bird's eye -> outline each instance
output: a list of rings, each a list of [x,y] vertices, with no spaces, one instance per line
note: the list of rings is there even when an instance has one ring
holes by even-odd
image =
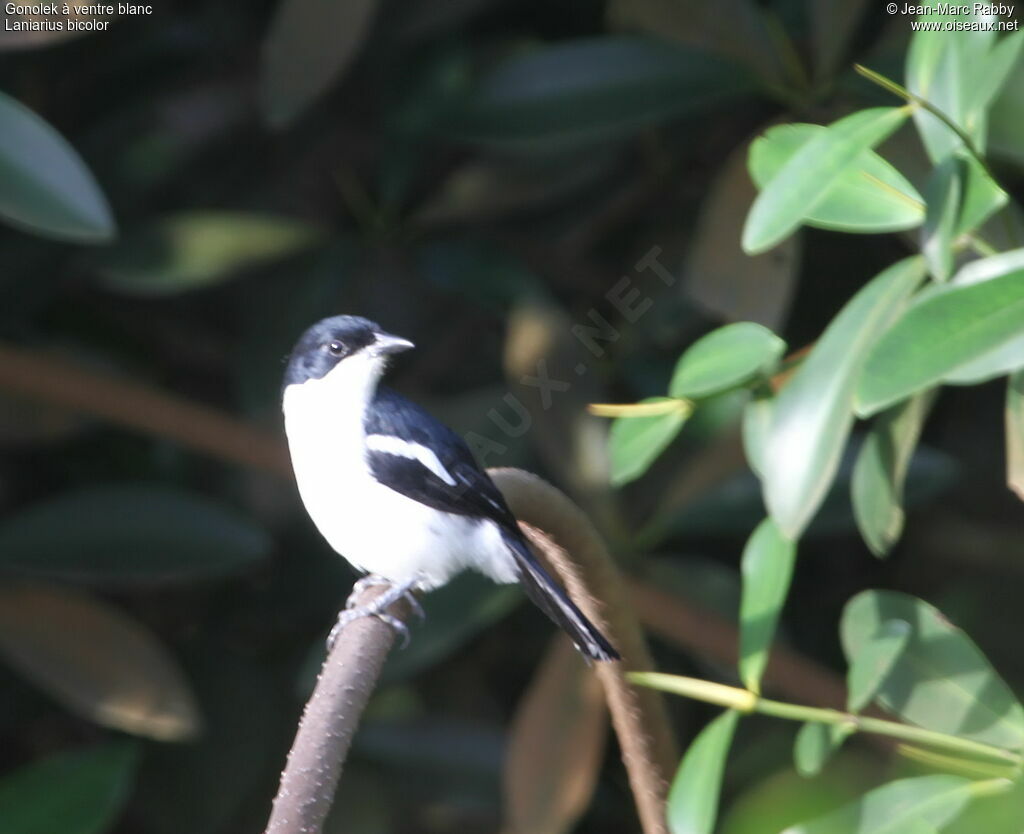
[[[327,347],[329,352],[335,356],[339,356],[343,355],[344,351],[344,345],[336,340],[329,343]]]

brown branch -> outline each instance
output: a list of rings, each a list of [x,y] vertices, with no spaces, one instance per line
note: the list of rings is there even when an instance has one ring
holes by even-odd
[[[619,663],[595,663],[594,668],[604,689],[644,834],[666,833],[665,805],[668,783],[679,759],[661,693],[632,686],[625,678],[625,672],[654,669],[644,636],[623,589],[623,581],[596,530],[579,508],[563,493],[536,476],[516,469],[499,468],[487,470],[505,497],[531,544],[538,550],[555,571],[585,615],[600,628],[606,629],[624,659]]]
[[[217,410],[128,381],[97,373],[91,369],[29,350],[0,344],[0,388],[11,393],[73,411],[92,415],[151,434],[176,441],[184,446],[211,454],[234,463],[291,478],[291,469],[284,446],[275,435],[242,422]]]
[[[314,691],[306,705],[273,804],[265,834],[319,834],[330,809],[343,765],[362,714],[375,688],[385,660],[395,640],[395,631],[377,617],[362,617],[347,624],[339,634],[323,665]],[[376,586],[364,590],[351,600],[353,605],[363,606],[388,589]],[[409,615],[408,603],[401,599],[388,609],[389,614],[405,621]]]

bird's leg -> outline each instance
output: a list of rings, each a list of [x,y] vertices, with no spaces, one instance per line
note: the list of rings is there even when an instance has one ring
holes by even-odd
[[[391,627],[402,639],[401,648],[409,644],[409,633],[407,627],[402,621],[384,612],[394,603],[400,599],[405,598],[414,612],[422,619],[424,615],[421,607],[412,592],[417,584],[417,580],[396,584],[382,577],[369,575],[357,581],[343,611],[340,614],[328,637],[327,644],[329,652],[343,628],[349,623],[361,617],[374,616]],[[355,606],[355,600],[366,588],[388,584],[389,589],[362,606]]]

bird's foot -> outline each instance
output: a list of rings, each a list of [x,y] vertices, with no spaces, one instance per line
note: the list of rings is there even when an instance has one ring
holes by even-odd
[[[424,619],[424,612],[418,601],[412,592],[416,584],[415,580],[407,583],[396,584],[380,576],[367,575],[356,582],[343,610],[328,636],[327,643],[329,653],[333,647],[335,642],[343,628],[353,621],[362,617],[373,616],[390,626],[401,639],[400,647],[405,648],[409,642],[409,630],[405,623],[385,611],[394,603],[405,597],[413,612],[420,620]],[[355,601],[367,588],[388,585],[390,589],[382,593],[365,605],[357,606]]]

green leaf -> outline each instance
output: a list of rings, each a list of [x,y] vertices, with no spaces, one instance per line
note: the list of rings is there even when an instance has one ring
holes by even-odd
[[[867,4],[866,0],[819,0],[809,6],[812,39],[811,44],[814,57],[815,78],[825,80],[832,78],[846,54],[849,43],[856,35]]]
[[[8,517],[0,526],[0,572],[108,585],[189,581],[199,577],[215,577],[243,569],[268,555],[271,541],[262,529],[199,497],[170,488],[146,483],[86,487],[43,502]]]
[[[875,344],[865,364],[857,389],[857,411],[864,417],[940,382],[948,374],[964,364],[980,358],[1024,334],[1024,269],[970,285],[948,285],[922,295]]]
[[[943,384],[962,385],[976,385],[1009,374],[1024,366],[1024,333],[993,350],[973,360],[956,367],[942,378]]]
[[[444,131],[451,138],[513,152],[551,154],[625,138],[648,126],[687,114],[702,111],[751,87],[750,82],[731,65],[701,53],[649,37],[607,36],[564,41],[510,58],[482,80],[475,92],[453,113]]]
[[[55,587],[8,584],[0,588],[0,650],[6,661],[68,709],[101,725],[163,741],[180,741],[197,735],[201,721],[194,697],[178,665],[150,631],[115,608],[78,591]]]
[[[936,281],[945,282],[952,273],[954,256],[953,241],[961,209],[962,176],[962,161],[955,155],[947,158],[935,169],[929,180],[925,190],[927,209],[921,240],[921,250],[928,263],[930,272]]]
[[[796,539],[813,516],[825,495],[837,469],[853,420],[853,400],[857,379],[865,358],[875,341],[901,309],[903,302],[923,277],[925,264],[920,257],[912,257],[899,262],[878,275],[855,295],[830,324],[811,352],[776,397],[763,464],[764,496],[771,515],[788,538]]]
[[[136,747],[131,743],[117,742],[76,751],[56,754],[9,773],[0,782],[0,817],[3,821],[3,834],[42,834],[49,832],[64,834],[100,834],[111,829],[128,798],[138,758]]]
[[[609,445],[612,485],[621,486],[640,477],[679,433],[687,419],[688,410],[678,409],[664,414],[648,417],[621,417],[614,420],[610,431]],[[666,402],[672,398],[655,397],[644,399],[640,403]]]
[[[808,778],[818,775],[831,757],[854,731],[852,725],[830,725],[817,722],[805,722],[797,733],[794,745],[794,765],[801,776]]]
[[[1007,462],[1007,483],[1010,489],[1024,501],[1024,370],[1019,370],[1008,379],[1005,415]]]
[[[699,339],[684,352],[678,361],[669,388],[669,396],[677,398],[702,398],[730,389],[773,367],[786,348],[785,342],[763,326],[750,322],[740,322],[719,328]]]
[[[165,217],[153,225],[127,237],[115,247],[95,256],[92,261],[104,286],[117,291],[136,295],[165,296],[214,285],[229,279],[242,270],[283,258],[308,248],[320,240],[320,232],[303,222],[281,217],[221,211],[192,211]]]
[[[745,686],[752,691],[759,692],[761,678],[768,661],[770,648],[791,581],[796,551],[794,542],[784,537],[770,517],[761,522],[749,539],[743,553],[741,564],[743,590],[740,611],[740,647],[739,670]]]
[[[850,658],[847,678],[848,688],[848,711],[855,713],[860,711],[873,700],[895,664],[900,658],[910,639],[912,628],[908,622],[901,620],[889,620],[881,624],[877,632],[870,637],[857,654]]]
[[[922,427],[934,399],[932,392],[912,398],[880,414],[865,439],[858,455],[852,476],[851,494],[855,518],[864,541],[876,556],[884,556],[899,539],[904,524],[903,488],[910,461],[919,440]]]
[[[763,477],[763,461],[767,439],[771,423],[772,408],[774,401],[773,392],[767,384],[756,388],[744,409],[742,420],[742,439],[745,457],[751,469],[759,478]]]
[[[674,834],[713,834],[717,814],[722,777],[725,761],[738,721],[739,713],[731,710],[719,716],[705,727],[690,746],[681,762],[673,781],[667,801],[667,817],[670,831]]]
[[[808,226],[850,232],[879,232],[905,230],[920,225],[925,217],[924,198],[900,172],[873,150],[868,149],[863,151],[841,171],[823,198],[803,219]],[[751,144],[748,163],[751,177],[759,188],[764,188],[797,153],[813,139],[823,137],[831,128],[813,124],[796,123],[773,126]]]
[[[266,118],[274,126],[284,126],[292,121],[333,83],[340,78],[356,56],[365,38],[378,4],[378,0],[348,0],[342,3],[324,3],[317,0],[279,0],[279,4],[263,47],[263,60],[261,84],[261,101]]]
[[[108,203],[87,167],[71,146],[45,121],[24,105],[0,92],[0,183],[0,216],[17,226],[47,236],[86,243],[104,243],[115,237],[116,227]]]
[[[782,834],[906,834],[915,825],[929,825],[939,829],[955,818],[975,795],[977,784],[963,777],[941,774],[892,781],[872,790],[858,800],[814,820],[787,828]]]
[[[743,231],[742,247],[752,255],[769,249],[785,238],[822,204],[836,182],[857,160],[864,151],[874,147],[894,132],[907,118],[907,108],[872,108],[854,113],[837,121],[802,145],[765,186],[752,206]]]
[[[877,699],[880,704],[905,720],[922,727],[1010,749],[1024,748],[1024,709],[973,642],[929,604],[906,594],[888,591],[865,591],[856,596],[846,605],[841,622],[841,634],[844,652],[851,663],[879,637],[888,622],[898,620],[911,624],[912,632],[902,654],[878,688]]]
[[[973,156],[967,156],[962,159],[963,170],[962,201],[957,219],[955,233],[956,237],[977,230],[994,213],[1008,204],[1009,196]]]

